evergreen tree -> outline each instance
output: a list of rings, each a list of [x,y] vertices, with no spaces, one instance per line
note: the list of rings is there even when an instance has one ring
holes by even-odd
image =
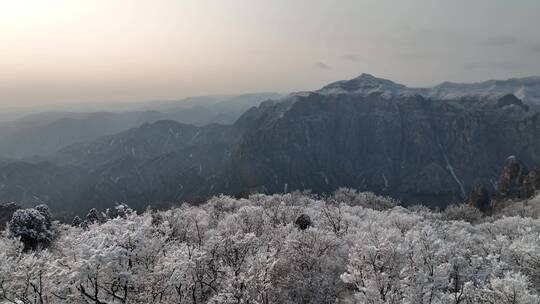
[[[53,240],[53,234],[50,228],[50,222],[42,213],[35,209],[31,208],[32,209],[22,209],[15,211],[10,222],[9,222],[8,226],[10,234],[14,237],[19,237],[24,246],[24,251],[34,250],[40,247],[48,245]]]

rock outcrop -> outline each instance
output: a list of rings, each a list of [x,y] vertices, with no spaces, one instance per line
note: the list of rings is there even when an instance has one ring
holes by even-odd
[[[528,169],[518,160],[516,156],[510,156],[505,162],[500,175],[497,186],[497,196],[503,198],[523,198],[524,191],[523,186],[524,181],[528,174]]]
[[[528,169],[518,157],[512,155],[506,159],[503,166],[497,182],[496,190],[491,198],[488,209],[484,209],[478,208],[484,211],[500,210],[502,208],[510,206],[514,202],[528,199],[534,196],[540,189],[540,167]],[[479,195],[473,190],[470,195],[469,204],[478,207],[478,199]],[[482,198],[481,202],[486,202]]]
[[[536,168],[530,170],[523,183],[523,194],[528,198],[532,197],[536,193],[540,190],[540,167],[536,167]]]
[[[534,168],[529,170],[516,156],[510,156],[505,162],[497,186],[497,192],[496,194],[498,198],[519,199],[529,198],[534,195],[536,191],[540,190],[540,168]]]
[[[478,209],[483,212],[486,212],[490,210],[490,196],[488,191],[487,188],[482,185],[475,185],[470,192],[467,200],[468,204]]]

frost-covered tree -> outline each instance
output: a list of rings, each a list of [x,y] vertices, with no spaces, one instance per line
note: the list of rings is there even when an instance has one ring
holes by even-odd
[[[312,222],[310,217],[306,214],[301,214],[295,221],[294,223],[297,228],[301,230],[305,230],[311,226],[312,226]]]
[[[88,213],[85,220],[86,220],[88,224],[92,224],[97,223],[100,221],[100,217],[98,211],[94,208],[92,208]]]
[[[73,219],[72,224],[72,226],[76,227],[80,227],[82,223],[82,221],[79,216],[75,216]]]
[[[475,303],[489,303],[512,304],[533,304],[540,303],[540,297],[530,291],[530,283],[527,277],[518,273],[510,272],[505,274],[502,278],[495,278],[488,284],[477,292],[479,293],[474,298]]]
[[[48,228],[50,228],[52,224],[52,214],[47,204],[40,204],[35,207],[36,210],[45,218]]]
[[[315,229],[310,229],[305,231],[294,230],[289,232],[278,260],[275,267],[274,276],[276,291],[273,295],[273,303],[332,303],[344,291],[344,285],[338,276],[345,271],[345,254],[340,252],[340,241],[332,232]]]
[[[321,215],[322,221],[326,226],[329,229],[334,232],[338,236],[342,236],[348,233],[349,224],[348,219],[346,219],[344,214],[343,207],[339,204],[325,204],[321,211]]]
[[[266,304],[275,303],[468,304],[478,303],[501,304],[539,304],[540,284],[540,220],[522,208],[519,216],[469,217],[462,206],[454,213],[432,211],[425,208],[404,208],[392,205],[392,200],[350,190],[342,190],[332,196],[323,198],[304,193],[277,195],[253,195],[240,199],[224,196],[213,197],[206,203],[198,206],[184,205],[164,211],[149,210],[140,214],[130,211],[107,217],[100,225],[91,225],[100,220],[97,211],[90,212],[89,219],[73,226],[54,223],[55,239],[48,233],[46,214],[35,209],[20,210],[0,239],[0,303],[50,303],[59,304],[116,303],[191,304],[214,303],[241,303]],[[300,231],[295,222],[302,214],[310,218],[309,228]],[[45,250],[27,250],[35,245],[49,243]]]
[[[445,219],[457,221],[462,220],[470,223],[474,223],[478,221],[482,216],[481,211],[475,207],[471,206],[467,204],[461,204],[457,205],[452,205],[447,207],[444,212]]]
[[[54,256],[50,253],[46,251],[38,251],[25,254],[18,250],[16,244],[9,244],[11,247],[8,252],[0,254],[0,303],[2,300],[11,303],[29,303],[36,304],[55,303],[59,299],[53,294],[54,287],[53,272],[54,266],[50,263],[54,261]]]
[[[349,262],[346,273],[342,276],[343,281],[354,285],[357,290],[356,297],[360,302],[373,303],[401,303],[403,300],[403,288],[402,281],[405,274],[401,272],[406,262],[404,259],[405,255],[404,247],[400,246],[403,236],[397,229],[377,229],[371,228],[360,236],[357,244],[350,253]]]
[[[8,224],[8,228],[11,236],[19,238],[23,242],[25,250],[32,250],[48,245],[52,240],[54,235],[50,228],[50,221],[42,213],[35,209],[32,208],[28,209],[21,209],[14,212],[11,220]]]
[[[106,209],[105,214],[106,218],[111,219],[118,217],[126,218],[130,213],[134,212],[127,204],[123,203],[119,203],[112,209]]]
[[[359,192],[353,189],[347,188],[341,188],[336,190],[330,199],[338,202],[347,204],[351,206],[361,206],[367,208],[378,210],[384,210],[392,208],[398,204],[398,201],[388,197],[384,197],[378,196],[371,192]]]

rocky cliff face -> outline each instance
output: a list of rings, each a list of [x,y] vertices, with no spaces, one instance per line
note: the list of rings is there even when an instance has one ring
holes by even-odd
[[[280,104],[268,105],[259,113],[250,113],[251,122],[239,145],[234,151],[222,189],[246,190],[277,192],[301,189],[313,189],[318,192],[332,191],[340,185],[397,197],[411,203],[419,202],[440,205],[463,201],[473,185],[479,183],[495,186],[500,164],[509,154],[516,154],[532,163],[540,163],[539,113],[530,112],[515,96],[504,96],[498,99],[463,99],[451,101],[439,101],[408,93],[390,94],[375,92],[367,94],[354,89],[350,83],[344,83],[344,89],[335,88],[339,83],[332,86],[334,92],[352,91],[352,93],[324,94],[317,92],[294,95]]]

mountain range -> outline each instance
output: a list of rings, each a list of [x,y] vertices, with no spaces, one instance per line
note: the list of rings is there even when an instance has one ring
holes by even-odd
[[[540,77],[513,78],[506,80],[491,80],[475,83],[463,83],[445,82],[435,86],[418,88],[410,87],[387,80],[378,78],[368,74],[363,74],[360,76],[350,80],[344,80],[329,84],[316,92],[323,95],[342,94],[355,94],[368,95],[372,93],[379,92],[389,95],[412,95],[417,94],[427,98],[438,100],[452,100],[469,98],[480,99],[496,99],[508,94],[512,94],[518,98],[526,105],[536,107],[540,107]]]
[[[73,112],[47,112],[28,115],[15,121],[0,123],[0,155],[6,158],[26,158],[46,156],[72,144],[90,141],[103,136],[115,134],[129,129],[138,127],[144,123],[149,123],[161,120],[173,120],[184,123],[198,125],[204,125],[212,123],[231,124],[248,109],[259,104],[267,99],[278,98],[283,95],[276,93],[255,93],[235,96],[222,95],[194,97],[184,99],[179,101],[157,102],[140,106],[136,111],[121,112],[117,113],[109,112],[93,112],[89,113]]]
[[[125,202],[136,208],[143,208],[149,204],[176,203],[186,200],[194,201],[218,193],[237,195],[255,191],[270,193],[309,190],[318,193],[327,193],[341,187],[350,187],[399,198],[406,204],[421,203],[439,207],[462,201],[476,184],[484,184],[489,191],[494,191],[501,167],[509,155],[515,155],[528,165],[540,165],[540,115],[536,107],[538,102],[540,78],[511,79],[506,81],[491,81],[469,85],[445,83],[432,88],[412,88],[366,74],[353,79],[332,83],[318,90],[293,94],[268,100],[247,110],[231,124],[203,123],[197,125],[170,120],[151,119],[134,128],[70,144],[32,161],[9,161],[0,166],[0,201],[15,201],[24,206],[46,202],[54,209],[75,212],[92,207],[106,208],[117,202]]]

